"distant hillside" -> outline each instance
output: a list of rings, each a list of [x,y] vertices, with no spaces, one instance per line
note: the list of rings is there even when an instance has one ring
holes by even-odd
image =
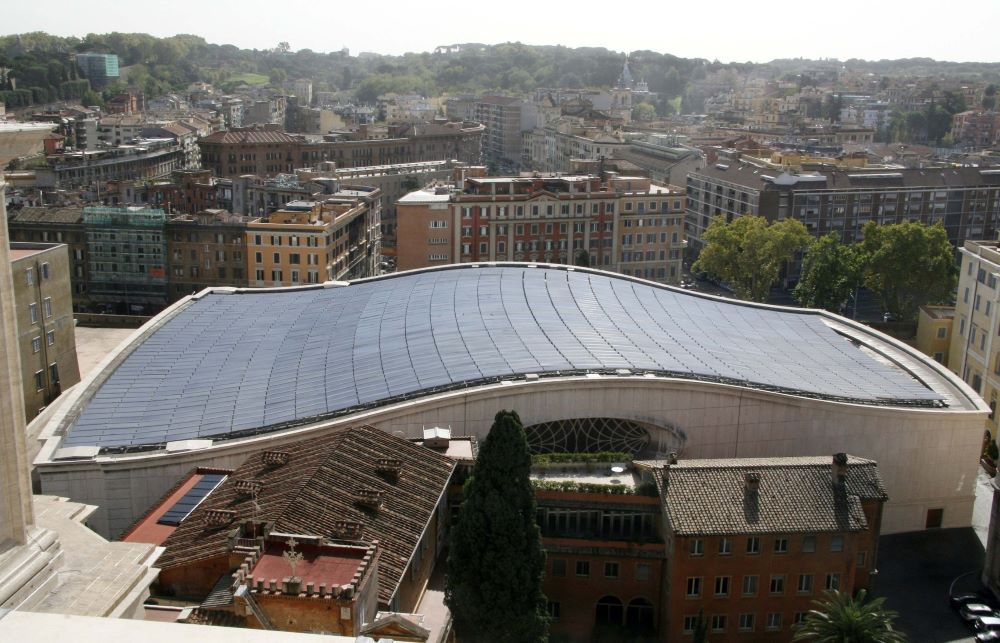
[[[0,37],[0,98],[13,108],[59,100],[80,100],[91,105],[121,90],[121,86],[105,88],[103,96],[96,94],[70,61],[71,53],[92,51],[118,54],[122,67],[129,67],[129,83],[141,87],[150,97],[187,87],[191,82],[205,81],[229,90],[248,78],[265,79],[277,88],[292,79],[313,79],[315,91],[338,91],[347,99],[370,102],[381,93],[457,94],[490,91],[525,93],[540,87],[607,87],[613,85],[621,71],[625,53],[602,48],[470,43],[439,47],[436,52],[410,53],[399,56],[369,54],[352,57],[340,52],[290,51],[284,42],[269,50],[251,50],[210,43],[200,36],[181,35],[165,38],[129,33],[90,34],[86,38],[60,37],[36,32]],[[683,95],[691,83],[719,71],[744,72],[756,69],[774,77],[840,66],[885,75],[946,75],[993,80],[1000,77],[1000,63],[941,63],[926,58],[891,61],[814,61],[795,59],[777,60],[764,65],[712,62],[643,50],[631,53],[630,68],[633,78],[645,80],[659,96],[656,108],[661,115],[673,110],[674,98]],[[695,110],[699,101],[688,101]]]

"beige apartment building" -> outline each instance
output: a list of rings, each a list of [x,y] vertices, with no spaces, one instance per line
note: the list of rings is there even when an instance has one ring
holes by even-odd
[[[24,243],[10,243],[10,256],[13,284],[25,411],[28,420],[33,418],[65,389],[79,382],[80,378],[76,351],[68,247],[64,244]]]
[[[322,201],[292,201],[267,217],[246,224],[249,286],[272,287],[322,283],[329,280],[372,276],[376,274],[380,255],[380,231],[381,191],[377,188],[361,186],[344,186],[340,191]]]
[[[1000,241],[966,241],[960,251],[961,265],[948,361],[948,368],[956,373],[978,393],[994,412],[1000,391],[1000,343],[997,330],[1000,325]],[[987,428],[996,437],[998,424],[995,411],[987,421]]]
[[[456,263],[510,261],[581,264],[665,283],[677,283],[680,279],[684,232],[684,190],[654,182],[645,177],[628,177],[607,173],[602,177],[591,175],[539,175],[512,177],[466,177],[453,186],[433,186],[407,194],[397,202],[397,269],[404,270]]]

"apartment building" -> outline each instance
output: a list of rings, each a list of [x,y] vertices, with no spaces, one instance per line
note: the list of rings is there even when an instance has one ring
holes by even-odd
[[[824,590],[837,590],[849,595],[868,587],[875,571],[882,507],[887,498],[875,462],[838,453],[832,459],[815,457],[729,460],[685,460],[662,463],[654,471],[663,504],[667,560],[666,583],[669,593],[660,630],[666,641],[685,641],[693,635],[699,612],[707,619],[710,639],[733,641],[791,641],[796,623],[800,623]]]
[[[167,302],[166,246],[165,229],[166,216],[163,210],[132,207],[123,208],[85,207],[82,212],[88,252],[89,272],[88,295],[90,300],[97,303],[107,310],[121,313],[142,314],[161,309]]]
[[[291,201],[265,218],[248,222],[246,230],[249,285],[254,286],[289,286],[377,275],[380,252],[380,230],[381,194],[377,188],[357,186],[343,186],[340,191],[321,201]]]
[[[960,249],[960,271],[947,365],[978,393],[995,411],[1000,390],[1000,341],[994,341],[998,334],[996,329],[1000,328],[1000,241],[966,241]],[[994,412],[988,420],[985,428],[996,436],[1000,424]]]
[[[68,247],[64,244],[24,243],[12,242],[10,246],[10,257],[21,372],[26,419],[30,421],[65,389],[80,381],[76,350],[70,276],[70,263]]]
[[[166,246],[169,268],[169,296],[172,301],[213,286],[244,287],[248,286],[246,247],[246,229],[252,218],[222,210],[204,210],[198,213],[181,215],[170,218],[165,224]]]
[[[401,270],[455,263],[490,261],[516,261],[558,263],[582,263],[625,274],[667,283],[679,282],[684,241],[681,190],[656,183],[647,178],[606,174],[603,178],[592,175],[540,175],[520,177],[465,177],[458,188],[439,186],[412,192],[397,202],[397,268]]]
[[[199,140],[203,165],[221,177],[233,177],[245,174],[264,176],[293,172],[297,168],[314,167],[323,162],[334,162],[338,168],[396,164],[431,160],[454,159],[471,164],[479,164],[481,155],[481,143],[484,127],[478,123],[453,122],[449,123],[407,123],[391,128],[387,138],[358,140],[348,139],[308,142],[305,137],[290,135],[273,126],[238,128],[212,134]]]
[[[501,173],[519,171],[522,167],[523,143],[521,133],[532,130],[535,126],[536,108],[534,104],[519,98],[503,96],[484,96],[474,103],[473,111],[476,121],[483,124],[486,128],[483,140],[483,162],[490,166],[491,170]]]
[[[724,217],[728,221],[747,214],[764,216],[770,220],[797,218],[816,237],[835,232],[845,244],[859,240],[861,228],[869,221],[884,224],[907,222],[944,225],[951,242],[958,248],[968,239],[992,238],[1000,227],[1000,168],[943,168],[875,170],[855,169],[822,170],[795,173],[777,170],[740,160],[712,164],[688,174],[685,232],[695,250],[700,249],[702,234],[715,217]]]
[[[8,230],[11,241],[33,243],[55,243],[66,244],[69,257],[67,272],[71,284],[73,309],[83,311],[89,303],[88,286],[90,270],[87,241],[83,225],[83,213],[81,207],[25,207],[8,213]]]

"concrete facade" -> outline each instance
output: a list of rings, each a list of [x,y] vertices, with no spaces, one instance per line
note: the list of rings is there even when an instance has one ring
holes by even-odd
[[[14,297],[18,331],[18,345],[21,358],[21,375],[26,417],[33,418],[63,391],[81,381],[77,363],[68,249],[66,245],[46,244],[12,243],[11,248]]]
[[[724,385],[661,378],[600,376],[585,378],[548,378],[536,381],[506,382],[428,397],[275,434],[224,442],[206,449],[176,453],[159,452],[125,456],[99,456],[82,460],[53,460],[57,439],[44,446],[36,463],[45,493],[74,496],[101,507],[90,522],[100,534],[119,534],[193,466],[236,467],[252,451],[309,437],[319,439],[332,428],[366,422],[392,433],[419,438],[425,426],[451,426],[455,435],[486,435],[498,408],[516,408],[525,425],[576,417],[619,417],[663,427],[653,438],[657,453],[681,452],[684,458],[715,458],[820,455],[843,451],[878,461],[890,500],[883,511],[883,534],[924,529],[929,510],[943,509],[942,527],[968,526],[971,519],[985,405],[946,410],[885,408],[815,400]]]

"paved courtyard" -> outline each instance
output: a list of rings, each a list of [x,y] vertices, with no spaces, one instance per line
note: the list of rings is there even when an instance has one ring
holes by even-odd
[[[76,326],[75,331],[75,338],[81,379],[85,378],[88,373],[92,370],[115,348],[136,330],[129,328],[97,328]]]
[[[970,630],[949,606],[949,591],[954,581],[956,591],[971,591],[980,588],[978,577],[982,567],[992,491],[988,476],[981,472],[977,480],[977,495],[972,528],[935,530],[883,536],[879,544],[879,575],[874,584],[875,594],[887,597],[887,606],[900,614],[897,624],[907,633],[913,642],[942,643],[974,641]]]

